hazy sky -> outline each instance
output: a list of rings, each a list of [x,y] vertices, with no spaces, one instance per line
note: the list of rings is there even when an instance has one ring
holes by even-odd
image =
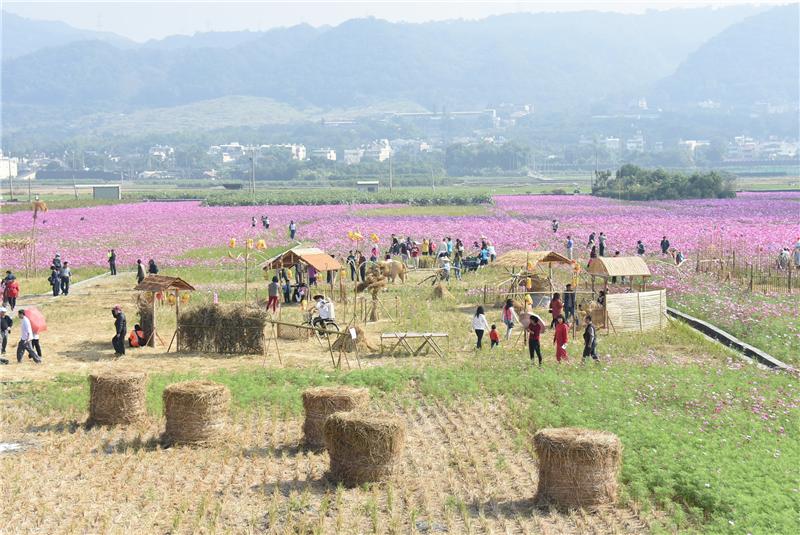
[[[655,0],[645,1],[618,0],[614,1],[495,1],[470,2],[370,1],[299,1],[291,2],[245,1],[228,2],[212,1],[173,1],[163,2],[143,0],[137,1],[42,1],[32,0],[18,1],[0,0],[3,9],[29,18],[47,20],[60,20],[78,28],[109,31],[140,41],[176,34],[190,34],[200,31],[261,30],[304,23],[315,25],[335,25],[348,19],[369,16],[395,21],[417,22],[457,18],[476,19],[499,13],[583,10],[598,10],[634,13],[651,9],[756,3],[761,4],[786,4],[794,0],[763,0],[756,2],[744,0],[710,1]]]

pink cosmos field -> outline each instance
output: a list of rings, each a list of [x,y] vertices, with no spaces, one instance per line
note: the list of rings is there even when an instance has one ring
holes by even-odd
[[[649,252],[656,252],[662,235],[667,235],[673,246],[689,254],[713,239],[736,245],[743,254],[776,253],[782,246],[792,246],[800,235],[800,193],[742,193],[736,199],[644,202],[624,202],[587,196],[498,196],[485,216],[405,216],[363,215],[364,210],[375,205],[223,207],[204,207],[195,202],[157,202],[52,210],[40,216],[37,226],[37,263],[44,268],[56,252],[76,267],[105,265],[107,249],[114,247],[120,268],[132,267],[138,257],[145,261],[153,257],[162,266],[186,266],[216,262],[182,257],[184,253],[197,248],[226,246],[229,239],[265,238],[268,246],[289,244],[287,228],[291,218],[298,222],[298,238],[334,253],[347,253],[353,246],[346,233],[357,230],[366,237],[376,232],[384,249],[392,233],[421,240],[425,237],[441,242],[442,237],[461,238],[468,247],[483,235],[495,245],[498,253],[518,248],[563,250],[568,233],[574,237],[577,255],[586,256],[585,245],[590,232],[606,232],[608,251],[620,250],[623,255],[633,254],[637,240],[643,240]],[[26,211],[3,216],[0,232],[5,236],[19,236],[30,232],[33,213]],[[24,263],[16,252],[0,248],[0,268],[20,269]],[[272,229],[266,234],[260,224],[260,215],[269,215]],[[559,231],[553,234],[549,224],[554,217],[560,221]],[[250,227],[252,216],[257,217],[257,228]]]

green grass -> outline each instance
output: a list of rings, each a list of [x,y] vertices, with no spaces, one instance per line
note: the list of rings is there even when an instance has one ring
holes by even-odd
[[[480,204],[478,205],[452,206],[413,206],[366,209],[356,212],[356,215],[369,216],[389,216],[393,217],[404,216],[484,216],[490,213],[491,206]]]
[[[24,277],[24,273],[19,271],[15,272],[17,276],[20,287],[21,296],[23,297],[34,294],[46,294],[51,292],[52,288],[47,279],[50,273],[49,270],[40,269],[37,277]],[[102,267],[89,266],[78,268],[72,270],[71,285],[87,279],[101,274],[109,270]]]
[[[130,201],[124,200],[96,200],[84,195],[76,198],[74,196],[61,194],[41,194],[40,199],[46,202],[48,209],[57,209],[78,208],[118,204]],[[19,202],[13,203],[4,203],[0,204],[0,214],[9,214],[21,211],[32,211],[31,204],[27,202],[27,193],[23,194],[15,190],[15,196]]]

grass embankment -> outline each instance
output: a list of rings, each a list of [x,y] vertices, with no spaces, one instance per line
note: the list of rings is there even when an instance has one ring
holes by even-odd
[[[524,354],[485,353],[463,365],[439,364],[417,369],[409,367],[385,367],[343,372],[320,369],[253,369],[235,372],[216,372],[207,377],[230,386],[236,410],[294,417],[301,415],[300,391],[309,386],[342,383],[369,387],[379,402],[414,404],[426,399],[454,405],[473,398],[504,399],[511,407],[511,425],[519,431],[516,448],[531,449],[530,438],[537,428],[549,426],[582,426],[609,430],[619,435],[625,445],[622,500],[628,505],[647,512],[652,506],[667,512],[662,521],[662,530],[707,533],[793,533],[800,503],[796,468],[800,462],[797,377],[724,362],[724,357],[703,365],[644,364],[530,367]],[[73,417],[82,417],[89,396],[85,377],[63,376],[57,381],[13,387],[15,396],[42,413],[54,410]],[[170,382],[198,376],[190,373],[151,376],[148,392],[148,409],[153,416],[161,414],[161,391]],[[679,339],[696,336],[679,327],[671,334]]]
[[[39,269],[37,276],[24,277],[23,271],[15,271],[20,287],[21,294],[22,298],[33,295],[47,294],[52,292],[52,287],[47,279],[49,277],[50,271],[46,269]],[[92,266],[72,269],[71,285],[98,275],[108,271],[107,268]],[[120,272],[121,277],[124,274]]]

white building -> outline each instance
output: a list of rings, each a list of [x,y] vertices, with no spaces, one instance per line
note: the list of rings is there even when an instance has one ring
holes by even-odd
[[[602,144],[606,150],[611,151],[619,151],[621,147],[621,142],[620,138],[612,137],[607,137],[602,140]]]
[[[18,176],[18,158],[14,158],[3,156],[1,151],[0,154],[0,179],[4,179],[13,178]]]
[[[392,154],[392,149],[388,139],[379,139],[381,140],[376,140],[369,144],[364,150],[362,157],[363,159],[381,162],[389,159]]]
[[[343,152],[343,160],[346,165],[350,165],[359,164],[364,154],[364,149],[360,148],[355,149],[345,149]]]
[[[315,159],[321,159],[331,161],[336,161],[337,159],[336,150],[329,148],[318,148],[312,150],[310,154],[310,158]]]
[[[629,152],[644,152],[645,145],[644,136],[640,133],[638,133],[634,136],[626,140],[626,150]]]
[[[170,146],[155,145],[149,149],[149,157],[152,161],[165,162],[171,160],[174,156],[174,148]]]

